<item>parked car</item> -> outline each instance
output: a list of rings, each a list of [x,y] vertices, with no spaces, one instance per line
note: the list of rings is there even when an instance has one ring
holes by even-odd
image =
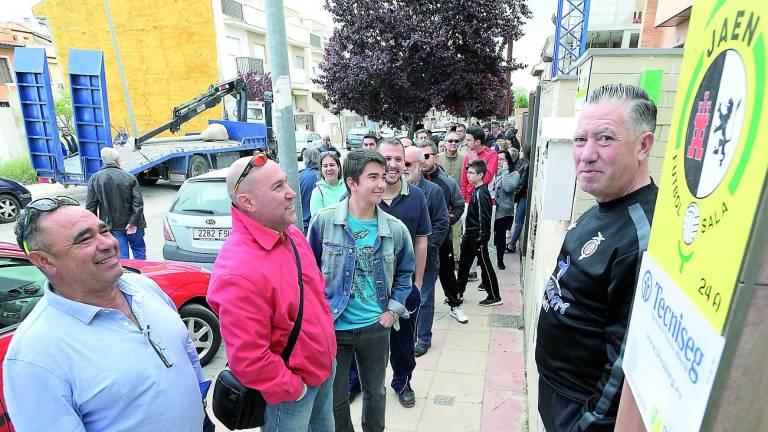
[[[17,220],[22,210],[31,200],[31,194],[27,188],[15,181],[4,177],[0,177],[0,223],[9,223]]]
[[[196,263],[206,268],[211,269],[221,247],[231,231],[230,199],[226,187],[226,177],[227,169],[220,169],[186,180],[177,193],[165,217],[163,230],[165,241],[163,249],[163,259]]]
[[[218,318],[209,307],[205,300],[209,281],[210,273],[197,266],[189,264],[128,260],[121,260],[125,272],[142,274],[155,281],[172,300],[177,307],[200,357],[201,366],[208,364],[216,354],[222,342]],[[16,329],[29,314],[43,295],[45,277],[40,270],[31,263],[23,252],[15,245],[7,243],[0,243],[0,363],[4,360],[10,343]],[[0,419],[8,419],[4,401],[0,392]],[[5,424],[0,423],[0,430],[8,430]],[[0,372],[0,387],[2,387],[2,376]]]
[[[353,128],[348,131],[346,141],[345,143],[347,150],[351,150],[355,148],[361,148],[364,135],[370,133],[369,129],[365,128]]]
[[[303,160],[304,156],[304,150],[308,148],[313,148],[318,149],[322,144],[322,140],[321,136],[317,133],[312,131],[296,131],[295,133],[296,149],[298,160]]]

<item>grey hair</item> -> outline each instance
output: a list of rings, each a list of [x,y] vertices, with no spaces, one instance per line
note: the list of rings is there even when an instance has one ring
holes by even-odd
[[[316,149],[312,148],[308,148],[304,150],[303,158],[305,163],[306,167],[313,166],[318,166],[320,162],[320,152]]]
[[[626,119],[629,121],[632,128],[636,133],[654,132],[656,128],[657,107],[650,98],[645,90],[637,86],[618,83],[620,84],[606,84],[601,86],[592,92],[588,99],[587,104],[594,104],[603,102],[628,103],[629,106],[625,114]]]
[[[33,211],[28,214],[29,210],[25,210],[23,214],[18,219],[14,228],[14,233],[16,237],[17,243],[22,250],[26,253],[24,249],[24,239],[23,235],[24,225],[26,222],[26,240],[29,251],[40,250],[49,250],[47,243],[43,241],[40,235],[42,228],[42,219],[51,212],[45,212]]]
[[[437,154],[439,150],[438,146],[432,141],[430,140],[426,140],[419,145],[420,148],[425,148],[429,147],[433,152],[433,153]]]
[[[100,151],[100,155],[102,160],[104,164],[114,164],[119,158],[119,153],[114,148],[110,147],[103,147]]]

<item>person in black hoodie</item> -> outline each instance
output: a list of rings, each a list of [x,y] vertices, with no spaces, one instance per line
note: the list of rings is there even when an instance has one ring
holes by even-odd
[[[520,158],[515,162],[516,170],[520,175],[518,184],[515,192],[514,199],[516,206],[514,221],[514,230],[510,241],[507,245],[507,251],[514,253],[517,251],[516,246],[517,242],[521,235],[523,226],[524,226],[526,217],[529,170],[529,165],[528,161],[530,149],[530,145],[524,145],[520,154]]]
[[[622,357],[640,258],[646,248],[658,189],[648,173],[648,157],[653,145],[657,109],[645,91],[635,85],[609,84],[596,89],[591,95],[578,121],[573,141],[573,155],[580,188],[597,199],[597,205],[588,210],[568,229],[554,270],[543,290],[542,308],[539,315],[535,356],[539,374],[539,390],[538,409],[545,427],[548,432],[610,431],[614,429],[623,382]]]
[[[469,272],[472,263],[477,257],[481,268],[482,284],[488,294],[487,298],[479,302],[480,306],[494,306],[503,304],[499,290],[498,280],[489,256],[488,243],[491,237],[492,207],[491,197],[487,186],[483,180],[487,170],[486,162],[480,158],[467,163],[467,181],[475,187],[470,198],[467,209],[465,230],[461,244],[457,283],[457,291],[462,298],[469,278]]]

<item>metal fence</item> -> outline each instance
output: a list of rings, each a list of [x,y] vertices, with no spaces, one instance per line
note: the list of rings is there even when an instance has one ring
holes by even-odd
[[[242,3],[236,1],[230,0],[221,0],[222,11],[224,15],[242,21],[244,20],[243,11],[243,7]]]

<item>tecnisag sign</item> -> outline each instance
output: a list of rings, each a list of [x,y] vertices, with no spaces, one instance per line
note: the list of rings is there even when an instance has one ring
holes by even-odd
[[[717,370],[725,339],[715,332],[663,268],[658,265],[651,254],[645,253],[641,267],[639,284],[634,300],[623,365],[639,409],[648,430],[659,431],[698,431]]]

